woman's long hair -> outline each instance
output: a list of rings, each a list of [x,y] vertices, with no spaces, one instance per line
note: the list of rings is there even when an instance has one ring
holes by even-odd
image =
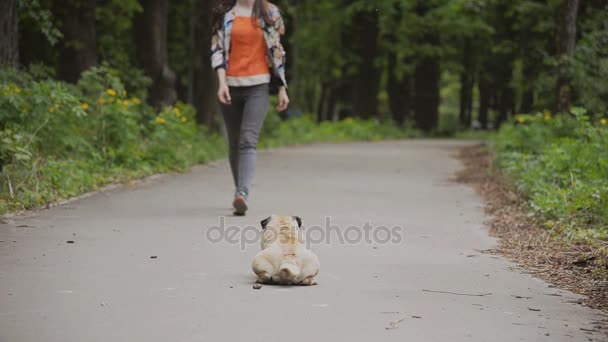
[[[237,0],[219,0],[217,5],[214,9],[213,18],[213,29],[218,30],[222,28],[224,15],[233,8],[236,4]],[[252,13],[252,20],[257,21],[257,19],[262,18],[266,24],[272,24],[272,21],[268,13],[268,0],[254,0],[254,3]]]

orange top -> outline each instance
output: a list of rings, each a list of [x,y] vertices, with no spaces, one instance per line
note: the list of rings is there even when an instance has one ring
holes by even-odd
[[[231,47],[227,73],[229,85],[251,85],[263,83],[268,83],[269,77],[269,68],[267,63],[266,46],[265,39],[262,30],[257,23],[253,21],[251,17],[243,17],[239,16],[234,19],[231,34]]]

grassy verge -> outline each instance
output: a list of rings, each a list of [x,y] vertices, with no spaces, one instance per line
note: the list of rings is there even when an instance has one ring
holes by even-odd
[[[498,166],[512,178],[516,187],[529,201],[531,212],[544,223],[547,228],[566,240],[608,240],[608,126],[605,118],[593,123],[583,110],[575,109],[576,115],[553,117],[549,113],[521,116],[517,117],[516,122],[504,126],[496,136],[494,146]]]
[[[499,245],[496,252],[513,260],[535,275],[568,290],[588,296],[583,302],[594,307],[608,310],[608,210],[608,122],[604,119],[591,120],[582,109],[575,109],[575,115],[554,117],[549,112],[518,116],[514,122],[504,125],[491,140],[489,148],[479,147],[465,149],[461,155],[466,168],[456,177],[459,181],[474,185],[487,202],[486,209],[490,217],[488,224],[493,235],[499,237]]]
[[[608,256],[605,252],[607,243],[598,239],[575,240],[567,240],[558,232],[547,228],[542,217],[531,212],[529,197],[517,190],[516,181],[495,164],[496,157],[491,148],[483,145],[464,148],[459,155],[465,166],[456,177],[457,181],[472,185],[483,198],[486,204],[485,210],[489,217],[486,223],[490,230],[491,235],[498,238],[498,247],[486,252],[503,256],[515,262],[525,271],[559,287],[586,296],[579,303],[608,311],[608,273],[606,267]]]
[[[226,154],[226,144],[222,136],[195,124],[195,112],[190,106],[183,104],[165,107],[159,113],[141,102],[145,94],[136,89],[128,92],[115,71],[104,66],[85,72],[77,85],[70,85],[45,77],[11,71],[0,71],[0,180],[0,214],[37,207],[92,191],[111,183],[120,183],[158,173],[186,170],[193,165],[224,158]],[[398,129],[393,124],[349,119],[340,122],[316,124],[310,116],[303,116],[285,121],[280,120],[277,113],[270,112],[261,135],[260,148],[265,148],[316,142],[366,141],[403,138],[416,135],[416,131]]]

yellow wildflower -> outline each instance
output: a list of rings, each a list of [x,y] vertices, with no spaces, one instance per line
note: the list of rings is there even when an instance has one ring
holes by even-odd
[[[48,110],[51,114],[52,113],[55,111],[55,107],[54,106],[50,106]]]
[[[127,96],[127,91],[125,90],[122,91],[122,96],[125,97]]]
[[[164,124],[166,121],[167,120],[161,117],[156,117],[155,120],[156,123],[160,124]]]
[[[131,101],[127,99],[123,101],[123,103],[126,107],[127,106],[131,104]]]
[[[107,89],[106,92],[108,95],[112,96],[116,96],[117,94],[117,92],[113,89],[109,88],[111,89]]]
[[[608,123],[608,119],[604,118],[600,120],[601,125],[607,125]]]
[[[522,124],[525,123],[525,118],[522,116],[518,116],[516,119],[518,123]]]
[[[182,117],[181,120],[184,124],[185,123],[187,122],[187,118],[186,117]]]
[[[21,89],[19,87],[15,87],[14,92],[18,94],[22,93],[21,92]]]
[[[99,98],[97,101],[98,105],[99,104],[101,105],[106,103],[104,102],[106,102],[104,98]]]
[[[89,108],[89,107],[88,103],[83,103],[79,106],[84,110],[90,109]]]
[[[132,102],[136,104],[140,104],[141,102],[139,98],[134,97],[134,98],[131,99]]]
[[[116,102],[117,104],[121,104],[122,102],[122,100],[121,99],[117,99]]]

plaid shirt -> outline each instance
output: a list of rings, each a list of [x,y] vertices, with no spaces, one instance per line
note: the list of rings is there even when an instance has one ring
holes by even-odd
[[[264,34],[265,41],[267,46],[267,56],[268,64],[274,76],[279,78],[283,85],[287,86],[285,75],[285,52],[279,37],[285,33],[284,23],[279,10],[277,6],[269,3],[268,12],[270,20],[273,24],[269,25],[261,18],[259,22]],[[223,26],[213,35],[211,49],[211,62],[214,69],[222,68],[227,69],[228,67],[230,51],[230,40],[233,21],[236,16],[236,8],[234,7],[224,15]]]

